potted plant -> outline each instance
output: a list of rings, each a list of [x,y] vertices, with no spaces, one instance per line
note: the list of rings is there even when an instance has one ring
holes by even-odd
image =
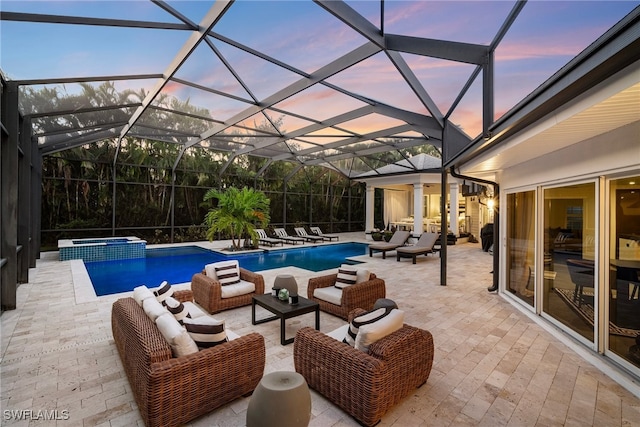
[[[383,235],[378,228],[372,230],[371,236],[374,241],[380,241],[383,239]]]
[[[394,233],[394,232],[389,230],[385,230],[383,234],[383,237],[386,242],[389,242],[392,237]]]
[[[231,187],[222,192],[212,188],[205,194],[204,201],[217,200],[217,206],[209,210],[205,217],[204,223],[207,227],[207,238],[212,241],[218,232],[226,233],[232,240],[231,250],[240,250],[242,239],[246,237],[245,244],[252,245],[258,238],[255,228],[265,228],[269,221],[269,207],[270,201],[265,194],[259,191],[245,187],[241,189]]]

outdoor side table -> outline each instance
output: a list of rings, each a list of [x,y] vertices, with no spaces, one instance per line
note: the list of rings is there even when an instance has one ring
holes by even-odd
[[[270,294],[263,294],[252,296],[252,324],[254,325],[263,323],[278,319],[280,319],[280,328],[281,344],[286,345],[293,342],[294,338],[285,339],[285,320],[291,318],[299,316],[308,313],[315,312],[315,329],[320,330],[320,312],[318,303],[299,296],[299,303],[294,305],[286,301],[282,301],[276,297],[274,297]],[[274,314],[274,316],[270,316],[266,318],[256,320],[256,304]]]

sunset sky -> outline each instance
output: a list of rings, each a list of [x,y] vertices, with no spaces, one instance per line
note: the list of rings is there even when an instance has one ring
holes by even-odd
[[[189,36],[188,31],[49,24],[1,21],[0,68],[9,79],[26,79],[162,73]],[[638,1],[529,1],[496,51],[496,119],[522,99],[638,5]],[[250,1],[238,0],[214,27],[214,32],[262,52],[303,72],[310,73],[366,42],[364,38],[311,1]],[[384,32],[389,33],[486,45],[490,43],[515,2],[510,1],[401,1],[385,0],[384,5]],[[363,96],[406,110],[428,114],[384,53],[380,53],[330,78],[328,82]],[[177,19],[149,1],[3,1],[0,10],[6,11],[178,23]],[[407,54],[401,54],[442,112],[446,113],[476,66]],[[259,100],[299,79],[298,75],[215,39],[214,44]],[[250,97],[209,47],[202,42],[175,76],[250,101]],[[278,104],[278,108],[323,120],[357,107],[360,102],[322,86],[317,85]],[[225,119],[247,107],[246,103],[173,82],[164,87],[164,92],[209,110],[214,118]],[[452,122],[460,125],[471,136],[477,135],[481,127],[481,85],[476,83],[451,116]],[[199,23],[213,3],[209,1],[167,1],[170,5],[195,23]],[[381,28],[380,1],[346,1],[376,26]],[[119,88],[150,89],[156,81],[152,79],[117,83]],[[306,125],[288,116],[287,131]],[[368,123],[353,123],[354,128],[366,129]],[[66,84],[66,92],[74,92],[74,85]]]

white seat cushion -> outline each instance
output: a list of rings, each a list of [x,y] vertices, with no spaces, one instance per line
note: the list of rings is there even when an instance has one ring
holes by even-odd
[[[341,304],[342,293],[342,289],[337,288],[334,286],[328,286],[330,287],[316,288],[314,291],[313,296],[324,301],[340,306]]]
[[[189,313],[191,318],[197,318],[208,314],[195,304],[192,302],[188,301],[183,303],[186,309]]]
[[[247,294],[251,293],[255,291],[255,283],[242,280],[240,282],[235,284],[227,285],[221,287],[221,298],[228,298]]]

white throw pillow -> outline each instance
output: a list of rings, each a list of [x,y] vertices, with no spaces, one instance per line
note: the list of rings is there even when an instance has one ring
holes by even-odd
[[[169,313],[165,313],[156,319],[156,324],[160,332],[171,347],[174,357],[179,357],[183,355],[190,354],[197,352],[198,348],[196,344],[187,332],[174,317],[174,316]]]
[[[165,298],[165,305],[168,311],[173,314],[175,318],[178,322],[182,323],[183,319],[187,317],[192,317],[189,312],[186,306],[181,302],[177,300],[172,297]]]
[[[168,312],[166,308],[159,302],[154,298],[148,298],[143,301],[143,309],[147,315],[151,320],[155,322],[158,317],[163,314]]]
[[[366,269],[360,268],[358,268],[354,265],[346,264],[342,264],[340,268],[341,269],[352,269],[356,271],[357,273],[356,280],[356,284],[364,282],[369,280],[370,278],[370,273],[371,272]]]
[[[359,329],[355,342],[355,347],[364,352],[368,352],[370,345],[390,334],[402,328],[404,319],[404,311],[396,309],[392,309],[387,316],[376,322],[361,326]]]
[[[357,280],[357,270],[351,266],[347,266],[343,265],[338,270],[335,286],[337,288],[342,289],[348,286],[356,284]]]
[[[356,338],[360,328],[365,325],[377,322],[389,314],[391,310],[388,310],[384,308],[382,308],[366,312],[352,319],[352,320],[349,324],[349,329],[348,329],[343,341],[353,347],[355,347]]]
[[[238,279],[240,275],[239,269],[239,265],[237,260],[230,260],[228,261],[222,261],[205,265],[205,272],[206,276],[212,278],[213,280],[220,281],[220,277],[218,276],[217,269],[222,269],[230,267],[234,267],[237,272]]]
[[[228,340],[225,329],[225,321],[220,321],[208,316],[204,316],[195,319],[185,318],[183,322],[184,326],[191,337],[199,348],[206,348],[215,346],[227,342]]]
[[[133,297],[140,306],[142,306],[142,304],[143,300],[150,297],[154,297],[153,292],[146,287],[145,285],[140,285],[142,286],[135,287],[133,291]]]
[[[160,285],[153,293],[158,301],[159,302],[163,304],[166,299],[167,298],[172,296],[174,291],[174,290],[171,285],[167,281],[163,281]]]

